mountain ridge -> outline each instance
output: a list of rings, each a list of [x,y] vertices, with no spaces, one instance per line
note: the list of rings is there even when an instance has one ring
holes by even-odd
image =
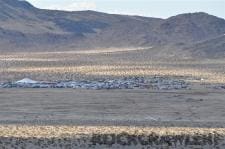
[[[173,48],[181,48],[193,45],[199,42],[211,39],[225,34],[225,20],[221,18],[202,12],[181,14],[164,19],[139,16],[135,16],[111,14],[93,11],[70,11],[49,10],[36,8],[26,1],[10,0],[0,0],[0,51],[13,51],[28,50],[33,51],[50,50],[65,50],[88,49],[100,48],[117,47],[121,48],[126,47],[165,47],[169,46]],[[222,46],[221,51],[225,51]]]

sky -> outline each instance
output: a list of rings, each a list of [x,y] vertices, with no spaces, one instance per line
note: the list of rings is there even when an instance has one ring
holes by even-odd
[[[26,0],[35,6],[39,8],[46,9],[51,9],[64,10],[73,11],[88,10],[92,10],[109,13],[118,14],[138,15],[143,16],[163,18],[168,18],[168,17],[183,13],[196,12],[205,12],[225,19],[225,0]]]

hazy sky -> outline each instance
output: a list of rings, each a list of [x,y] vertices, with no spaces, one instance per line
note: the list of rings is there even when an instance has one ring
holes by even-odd
[[[50,9],[67,10],[71,11],[82,10],[94,10],[104,12],[120,14],[141,15],[146,16],[166,18],[177,14],[191,12],[198,12],[202,11],[221,17],[225,18],[225,0],[27,0],[37,7],[46,9]]]

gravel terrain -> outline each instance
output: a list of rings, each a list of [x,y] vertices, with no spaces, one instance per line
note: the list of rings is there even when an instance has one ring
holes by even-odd
[[[0,147],[3,148],[32,148],[39,149],[44,148],[53,149],[70,149],[74,148],[91,149],[103,149],[107,148],[118,149],[127,148],[131,149],[144,148],[160,148],[173,149],[188,148],[192,149],[201,148],[205,148],[209,149],[216,148],[225,148],[225,128],[204,128],[174,127],[131,127],[101,126],[40,126],[16,125],[4,125],[0,127],[1,136]]]
[[[0,148],[15,149],[13,148],[24,149],[28,149],[32,148],[39,149],[43,148],[48,149],[72,149],[76,148],[87,149],[103,149],[107,148],[116,149],[158,148],[175,149],[185,148],[189,149],[203,148],[210,149],[214,148],[221,149],[225,148],[225,113],[224,109],[225,103],[225,93],[224,89],[216,89],[196,84],[192,89],[170,90],[138,89],[91,90],[83,89],[68,89],[47,88],[43,89],[35,88],[20,88],[0,89]]]
[[[218,123],[222,125],[225,121],[225,113],[224,109],[225,103],[225,94],[224,90],[206,89],[202,88],[197,90],[173,90],[167,91],[143,90],[99,90],[49,89],[0,89],[0,98],[1,102],[0,107],[0,123],[11,124],[27,123],[34,124],[74,124],[95,125],[99,124],[132,125],[151,125],[151,123],[172,122],[179,124],[180,123],[186,124],[191,123],[201,123],[206,126],[206,122],[213,123],[211,127]]]

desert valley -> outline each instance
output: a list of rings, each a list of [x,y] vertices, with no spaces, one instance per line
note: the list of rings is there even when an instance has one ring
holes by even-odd
[[[93,11],[66,11],[39,9],[25,1],[13,0],[0,0],[0,125],[0,148],[52,148],[137,148],[224,148],[225,144],[225,54],[225,19],[202,12],[180,14],[166,19],[138,16],[111,14]]]

